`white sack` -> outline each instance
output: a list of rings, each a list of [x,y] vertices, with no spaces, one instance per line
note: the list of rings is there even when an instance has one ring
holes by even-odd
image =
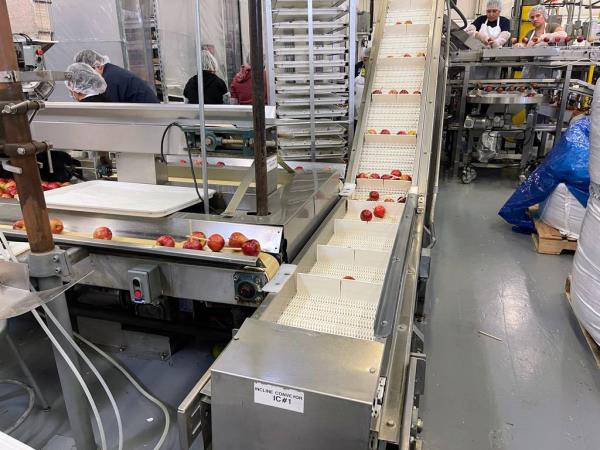
[[[585,212],[585,209],[573,195],[564,183],[560,183],[553,192],[541,205],[541,218],[543,222],[559,230],[562,235],[578,240]]]

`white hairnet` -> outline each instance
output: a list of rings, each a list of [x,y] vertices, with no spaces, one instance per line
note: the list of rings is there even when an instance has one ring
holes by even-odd
[[[75,55],[74,59],[74,63],[84,63],[92,67],[96,67],[103,66],[110,62],[108,56],[101,55],[94,50],[86,49],[87,50],[82,50]]]
[[[502,1],[500,0],[488,0],[486,4],[486,9],[493,9],[502,10]]]
[[[532,15],[537,13],[541,13],[543,14],[545,19],[547,20],[548,18],[548,14],[547,10],[544,5],[536,5],[531,8],[529,12],[529,17],[530,19]]]
[[[214,72],[218,72],[219,68],[218,63],[215,57],[207,50],[202,50],[202,69],[207,71]]]
[[[87,97],[105,93],[107,86],[105,81],[90,65],[83,63],[73,63],[66,69],[71,75],[71,79],[64,82],[70,91],[85,95]]]

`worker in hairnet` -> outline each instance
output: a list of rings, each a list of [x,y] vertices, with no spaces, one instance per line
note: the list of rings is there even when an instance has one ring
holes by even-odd
[[[223,104],[223,97],[228,91],[227,85],[217,74],[219,67],[216,58],[207,50],[202,50],[201,55],[203,88],[204,98],[204,104]],[[195,75],[187,81],[184,91],[184,95],[190,104],[199,104],[198,83],[198,75]]]
[[[370,57],[371,47],[361,47],[361,53],[360,69],[357,64],[358,70],[354,80],[355,100],[354,104],[355,112],[355,126],[359,115],[363,97],[367,71]]]
[[[527,47],[540,46],[548,45],[549,42],[554,44],[563,42],[567,36],[567,34],[563,29],[560,24],[552,23],[548,23],[548,12],[544,5],[536,5],[529,10],[529,19],[535,28],[527,33],[525,37],[528,38]]]
[[[502,47],[509,41],[511,36],[510,31],[510,21],[507,17],[500,16],[502,4],[502,0],[488,0],[486,4],[486,15],[483,15],[474,20],[465,30],[468,33],[473,37],[479,40],[487,47],[498,48]]]
[[[72,63],[65,72],[69,73],[69,79],[65,81],[65,85],[70,92],[72,97],[79,102],[107,102],[105,95],[107,84],[103,78],[90,66],[84,63]]]
[[[95,51],[87,49],[79,52],[74,58],[74,62],[79,63],[85,63],[93,67],[96,72],[103,77],[107,85],[105,94],[106,101],[118,103],[160,103],[150,85],[133,73],[111,63],[108,57],[101,55]]]

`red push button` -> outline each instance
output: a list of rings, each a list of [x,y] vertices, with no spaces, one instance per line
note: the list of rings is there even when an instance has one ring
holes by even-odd
[[[44,52],[42,49],[38,49],[35,51],[36,55],[41,56],[45,53]]]
[[[138,299],[142,298],[142,292],[139,290],[135,290],[134,293],[135,298]]]

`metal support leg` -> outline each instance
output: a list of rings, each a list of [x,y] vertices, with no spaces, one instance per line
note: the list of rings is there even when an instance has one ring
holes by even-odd
[[[97,446],[95,441],[89,413],[90,409],[84,394],[75,377],[62,357],[57,350],[53,348],[58,372],[72,434],[75,441],[77,450],[96,450]],[[72,336],[72,328],[65,296],[61,295],[47,305],[65,330]],[[78,355],[62,336],[52,321],[48,321],[48,326],[77,368],[79,369]],[[38,285],[40,290],[50,289],[63,284],[59,277],[38,278]]]
[[[562,132],[564,117],[568,99],[570,82],[572,74],[573,66],[569,65],[566,70],[563,88],[561,96],[561,101],[557,122],[555,136],[555,143],[559,142]]]
[[[27,379],[29,384],[33,389],[43,410],[49,410],[50,406],[44,396],[27,365],[26,364],[17,348],[9,335],[6,335],[6,340],[10,348],[22,371],[25,375]]]
[[[454,153],[453,176],[455,179],[458,175],[459,165],[461,158],[462,149],[461,148],[463,141],[464,123],[465,117],[467,96],[471,73],[471,66],[466,64],[461,94],[461,99],[458,117],[458,129],[456,133],[456,139],[454,143]]]

